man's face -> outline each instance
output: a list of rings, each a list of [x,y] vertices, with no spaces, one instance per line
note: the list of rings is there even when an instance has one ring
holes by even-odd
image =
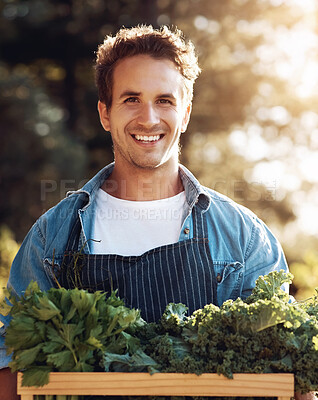
[[[138,55],[122,59],[114,69],[113,78],[112,106],[108,111],[103,103],[99,103],[99,111],[101,122],[105,130],[111,132],[114,147],[115,161],[116,168],[128,168],[132,166],[145,169],[152,169],[164,165],[175,165],[178,161],[178,151],[180,134],[185,131],[189,120],[191,105],[184,103],[184,85],[182,76],[172,61],[165,59],[156,59],[146,55]]]

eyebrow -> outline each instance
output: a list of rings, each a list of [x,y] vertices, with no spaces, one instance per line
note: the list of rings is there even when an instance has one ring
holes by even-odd
[[[121,99],[127,97],[131,97],[129,96],[135,97],[135,96],[137,97],[141,95],[141,92],[138,92],[127,90],[123,92],[122,92],[119,98]],[[161,98],[169,98],[174,100],[177,98],[171,93],[163,93],[156,97]]]
[[[165,93],[160,95],[159,94],[158,98],[168,98],[174,100],[177,98],[171,93]]]
[[[141,94],[141,92],[136,92],[128,90],[126,91],[125,91],[121,94],[119,98],[121,99],[121,98],[133,96],[140,96]]]

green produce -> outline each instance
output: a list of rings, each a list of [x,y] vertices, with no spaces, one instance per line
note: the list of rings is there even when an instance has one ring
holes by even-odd
[[[227,300],[221,307],[209,304],[187,317],[187,306],[180,304],[169,304],[158,323],[147,323],[143,321],[138,310],[131,310],[113,293],[108,297],[102,292],[91,293],[77,289],[51,289],[47,292],[41,292],[36,284],[32,283],[20,299],[10,299],[13,305],[7,308],[13,319],[7,330],[6,344],[13,353],[12,370],[24,370],[23,385],[45,385],[50,371],[131,371],[201,373],[205,372],[223,374],[229,378],[235,373],[263,373],[286,372],[295,374],[295,391],[307,392],[318,390],[318,294],[305,302],[291,302],[288,295],[281,288],[283,283],[292,281],[292,275],[281,272],[272,273],[258,279],[252,294],[246,299]]]
[[[280,287],[285,282],[291,283],[292,275],[281,272],[272,272],[268,275],[259,278],[251,296],[244,300],[226,301],[220,308],[210,304],[186,317],[186,311],[183,305],[169,305],[158,324],[149,324],[139,329],[139,337],[145,345],[146,351],[160,366],[160,372],[179,372],[200,374],[204,372],[223,374],[229,378],[233,378],[233,373],[265,373],[286,372],[295,374],[295,391],[307,392],[318,390],[318,294],[304,303],[289,302],[289,296]]]
[[[9,353],[13,352],[13,359],[9,365],[12,371],[23,370],[23,386],[42,386],[49,381],[49,373],[54,371],[61,372],[80,372],[103,371],[105,367],[101,363],[105,352],[109,354],[138,353],[141,359],[143,355],[137,338],[133,336],[128,332],[146,323],[141,319],[139,311],[125,307],[123,302],[114,292],[108,297],[99,291],[92,293],[77,289],[68,290],[61,288],[57,289],[53,288],[46,292],[42,292],[36,283],[32,281],[21,298],[16,299],[11,295],[10,300],[12,307],[4,306],[13,318],[7,329],[5,342]]]

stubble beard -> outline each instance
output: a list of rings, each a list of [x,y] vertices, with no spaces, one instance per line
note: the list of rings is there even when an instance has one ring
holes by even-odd
[[[172,153],[170,157],[161,156],[160,159],[156,159],[156,155],[149,157],[150,158],[147,162],[147,153],[146,149],[143,155],[133,154],[129,151],[129,147],[126,152],[120,145],[113,143],[113,150],[116,163],[116,154],[120,154],[121,158],[126,160],[126,162],[139,169],[152,171],[166,163],[174,156]],[[131,134],[128,132],[134,132],[134,134],[147,135],[165,134],[169,136],[169,132],[166,126],[157,125],[151,129],[142,129],[139,127],[132,126],[130,127],[128,126],[125,130],[126,135]],[[173,146],[177,146],[177,152],[176,156],[178,162],[181,149],[180,136],[178,142]]]

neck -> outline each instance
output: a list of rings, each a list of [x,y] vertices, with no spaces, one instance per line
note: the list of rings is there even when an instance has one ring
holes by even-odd
[[[173,170],[166,171],[163,167],[152,169],[142,169],[138,168],[138,173],[126,173],[122,174],[120,170],[116,168],[116,163],[113,171],[109,178],[105,181],[102,187],[108,194],[121,199],[135,201],[149,201],[162,199],[174,196],[180,193],[184,190],[183,185],[178,172],[178,166],[177,164]]]

